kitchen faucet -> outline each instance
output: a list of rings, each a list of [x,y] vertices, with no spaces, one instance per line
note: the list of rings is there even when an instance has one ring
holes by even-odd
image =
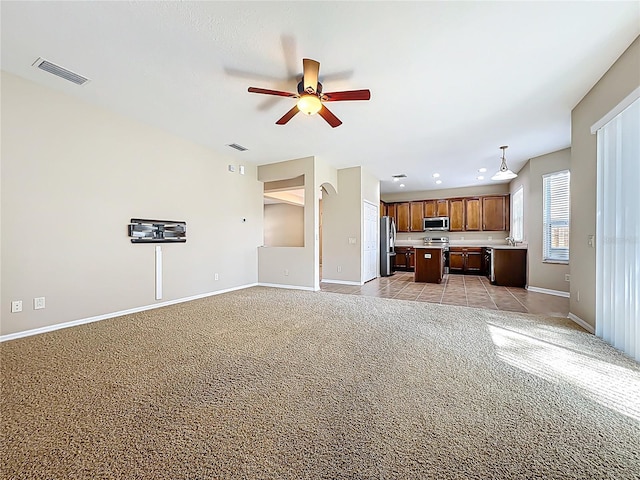
[[[514,238],[512,237],[506,237],[505,239],[507,242],[509,246],[516,246],[516,242]]]

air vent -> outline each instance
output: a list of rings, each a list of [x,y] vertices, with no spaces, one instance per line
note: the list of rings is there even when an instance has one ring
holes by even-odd
[[[239,151],[244,151],[248,150],[247,148],[241,145],[234,143],[232,144],[228,144],[228,146],[235,149]]]
[[[88,82],[89,79],[50,62],[41,58],[39,58],[31,65],[52,74],[78,85],[82,85]]]

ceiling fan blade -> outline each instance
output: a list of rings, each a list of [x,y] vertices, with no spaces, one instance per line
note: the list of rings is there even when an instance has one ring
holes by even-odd
[[[313,90],[309,93],[317,92],[318,84],[319,62],[314,60],[305,58],[303,61],[303,76],[304,90],[309,92],[309,88]]]
[[[344,91],[325,93],[321,96],[323,101],[339,101],[362,100],[369,100],[371,96],[370,91],[367,89],[363,90]]]
[[[318,114],[324,119],[334,128],[342,124],[342,121],[340,120],[331,112],[323,105]]]
[[[249,87],[247,92],[254,93],[255,93],[271,95],[297,98],[298,96],[297,94],[275,90],[266,89],[253,87]]]
[[[285,124],[299,112],[298,106],[294,106],[293,108],[289,110],[286,114],[277,121],[276,124],[280,125],[284,125]]]

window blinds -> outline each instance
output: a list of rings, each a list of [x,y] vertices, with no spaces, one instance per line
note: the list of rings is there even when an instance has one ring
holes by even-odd
[[[569,233],[570,211],[570,174],[567,170],[548,174],[543,176],[543,262],[554,262],[569,263]]]

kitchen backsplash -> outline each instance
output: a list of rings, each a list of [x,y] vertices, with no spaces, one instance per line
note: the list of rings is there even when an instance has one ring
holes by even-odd
[[[476,232],[450,232],[430,231],[427,232],[398,233],[396,238],[398,243],[407,243],[420,242],[426,237],[433,237],[448,236],[451,244],[467,244],[471,245],[476,244],[506,244],[506,238],[510,236],[510,231]]]

